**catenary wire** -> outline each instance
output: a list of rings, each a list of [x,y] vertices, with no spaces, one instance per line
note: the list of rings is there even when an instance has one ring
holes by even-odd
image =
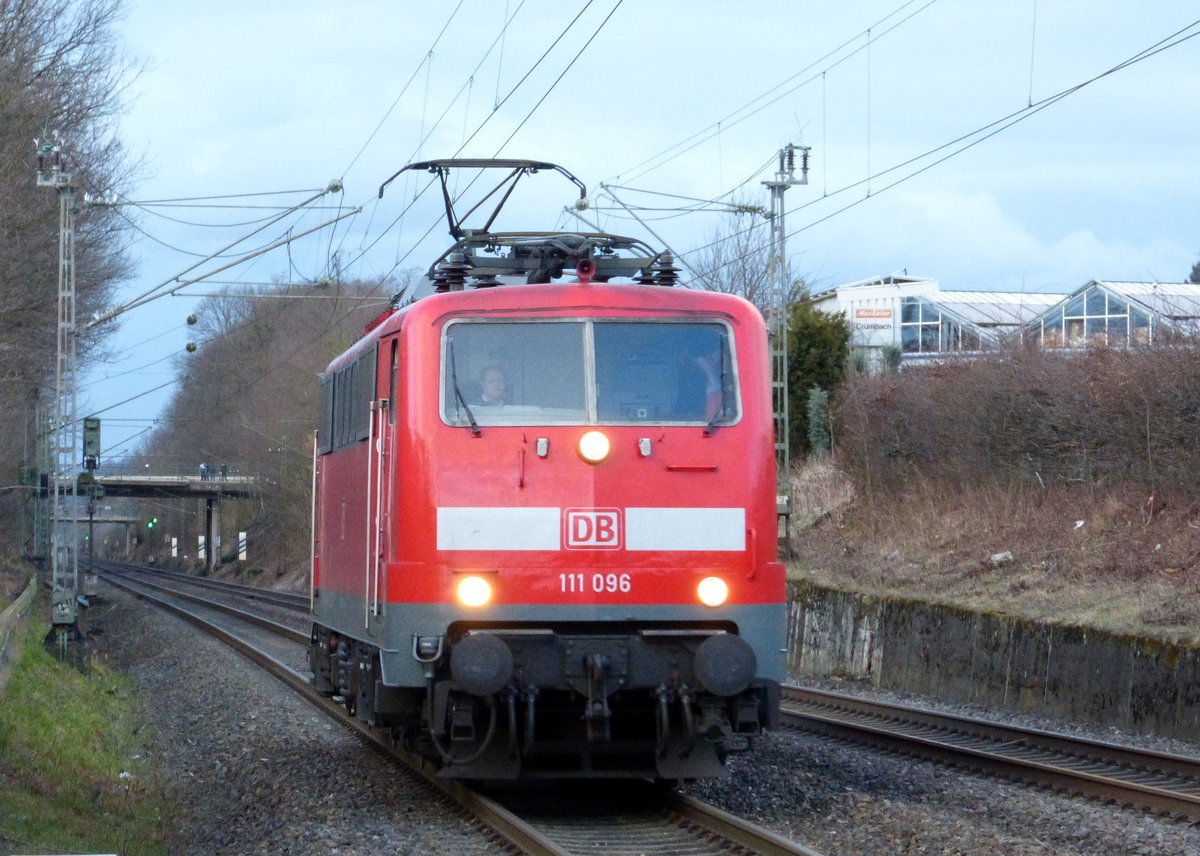
[[[465,0],[459,0],[427,51],[422,56],[422,60],[414,70],[391,105],[371,132],[362,146],[342,172],[343,177],[348,174],[377,135],[419,73],[422,66],[424,66],[460,10]]]
[[[429,129],[423,132],[419,139],[414,152],[409,154],[408,162],[412,162],[431,135],[437,130],[454,105],[461,97],[464,91],[469,92],[471,83],[501,39],[504,32],[521,11],[526,1],[522,0],[510,17],[505,22],[500,33],[495,37],[474,68],[468,76],[467,80],[446,106],[442,113]],[[410,204],[405,207],[394,221],[387,227],[379,238],[364,247],[360,247],[361,251],[354,261],[358,260],[377,243],[385,235],[400,222],[411,207],[424,193],[432,183],[431,181],[416,195]],[[465,126],[462,141],[459,148],[459,152],[465,147],[468,141],[465,137]],[[374,215],[374,204],[378,201],[373,199],[372,219]],[[393,266],[390,272],[394,271],[398,264]]]
[[[439,118],[427,132],[423,131],[414,151],[405,162],[411,162],[416,152],[420,151],[427,139],[434,133],[485,61],[500,40],[503,33],[517,16],[525,4],[524,0],[504,23],[501,33],[493,41],[463,86],[447,106]],[[461,143],[456,153],[461,152],[508,98],[514,94],[554,47],[571,28],[593,0],[589,0],[587,4],[537,61],[494,108],[472,134]],[[375,239],[360,246],[357,254],[348,264],[356,264],[404,219],[405,215],[433,184],[432,178],[413,197]],[[432,226],[410,251],[396,261],[384,276],[390,276],[428,235],[436,225],[436,221]],[[377,207],[377,199],[372,204],[372,221]]]
[[[1200,26],[1200,18],[1101,73],[973,130],[923,153],[834,190],[819,199],[803,203],[786,212],[790,214],[797,213],[867,183],[871,179],[880,178],[917,163],[948,149],[952,151],[876,190],[870,195],[856,200],[822,217],[787,233],[786,237],[792,237],[818,225],[936,166],[1052,106],[1094,83],[1196,37],[1200,32],[1187,32]],[[742,234],[747,230],[741,230],[723,238],[690,250],[689,254],[701,252],[721,242]],[[742,257],[738,257],[715,269],[740,261]]]
[[[1040,100],[1029,107],[1024,108],[924,154],[876,173],[874,177],[886,175],[963,141],[962,146],[908,174],[901,177],[871,195],[876,196],[884,190],[890,189],[932,168],[1054,105],[1090,85],[1100,80],[1198,36],[1200,31],[1175,39],[1181,34],[1200,25],[1200,18],[1191,24],[1115,66],[1087,80]],[[865,197],[789,233],[787,237],[803,232],[870,198]],[[861,185],[869,179],[863,179],[845,186],[834,193],[840,193]],[[814,201],[797,206],[793,211],[800,211],[818,202]],[[970,139],[986,130],[988,132],[975,139]]]
[[[622,4],[625,0],[618,0],[585,43],[575,54],[560,73],[513,131],[506,139],[496,150],[492,157],[497,157],[503,149],[524,126],[540,107],[562,79],[575,63],[586,51],[591,44]],[[580,12],[547,50],[534,66],[527,73],[525,77],[527,77],[553,49],[558,43],[574,25],[591,4],[593,0],[588,1]],[[464,193],[472,186],[482,172],[482,170],[476,174],[462,191]],[[397,262],[397,267],[421,242],[417,242],[411,250],[402,259]],[[421,240],[428,236],[432,230],[436,225],[436,221],[425,234]],[[455,154],[457,155],[465,147],[466,143],[464,143]],[[475,133],[482,129],[487,120],[485,119],[484,123],[479,126]],[[504,101],[510,96],[506,95]],[[472,133],[472,139],[476,135]],[[523,83],[525,78],[521,78]],[[460,194],[457,198],[462,198]],[[395,267],[391,269],[394,271]]]
[[[758,102],[769,97],[802,75],[845,50],[868,33],[868,42],[885,37],[934,4],[938,0],[929,0],[922,6],[873,37],[869,33],[918,0],[907,0],[890,13],[802,68],[787,78],[732,112],[681,141],[627,169],[621,175],[634,172],[624,180],[631,181],[660,168],[676,158],[711,139],[716,129],[725,130],[742,122],[812,81],[817,75],[811,76],[755,107]],[[859,46],[826,67],[820,74],[839,65],[863,50],[865,46]],[[661,158],[665,159],[641,171],[637,171]]]
[[[92,322],[89,326],[113,319],[124,312],[171,292],[167,290],[172,283],[180,282],[182,278],[208,260],[219,257],[219,254],[223,253],[288,216],[303,209],[307,205],[330,192],[328,188],[314,194],[307,199],[281,213],[264,224],[185,269],[178,274],[144,292],[124,305],[113,310]]]
[[[455,152],[453,156],[458,156],[483,129],[498,111],[527,80],[575,25],[595,0],[588,0],[585,4],[514,86],[508,92],[496,107],[483,119],[470,136]],[[430,179],[414,197],[375,239],[360,249],[358,255],[349,263],[354,264],[360,260],[399,223],[412,207],[434,183],[435,179]],[[386,277],[395,272],[438,225],[439,219],[435,219],[419,240],[413,244],[407,252],[400,256],[384,275]]]
[[[554,90],[568,72],[585,52],[623,3],[625,0],[617,0],[612,8],[585,43],[576,53],[525,117],[498,148],[493,156],[496,157],[524,126],[546,99]]]

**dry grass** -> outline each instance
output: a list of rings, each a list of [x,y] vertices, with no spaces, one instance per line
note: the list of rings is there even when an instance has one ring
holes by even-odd
[[[25,589],[34,570],[32,566],[21,560],[6,556],[0,556],[0,609],[18,597]]]
[[[807,529],[822,521],[826,516],[844,507],[854,499],[854,487],[828,457],[821,457],[796,470],[793,476],[793,504],[792,525],[798,529]]]
[[[903,494],[866,494],[855,490],[831,462],[823,461],[799,469],[794,476],[796,501],[793,518],[791,575],[832,587],[879,595],[914,597],[972,609],[1200,644],[1200,509],[1185,502],[1090,486],[1065,486],[1048,489],[1028,484],[1015,487],[986,484],[947,487],[915,480]]]

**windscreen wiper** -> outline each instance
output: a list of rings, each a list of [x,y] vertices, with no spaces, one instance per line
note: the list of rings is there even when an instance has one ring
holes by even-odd
[[[718,420],[724,415],[725,409],[727,366],[726,368],[727,337],[723,332],[720,337],[720,375],[719,380],[720,404],[703,431],[705,436],[711,436],[716,429]]]
[[[454,342],[453,337],[448,337],[448,358],[453,389],[457,401],[461,406],[469,422],[470,430],[474,436],[479,436],[481,432],[470,408],[466,401],[458,383],[454,351]]]

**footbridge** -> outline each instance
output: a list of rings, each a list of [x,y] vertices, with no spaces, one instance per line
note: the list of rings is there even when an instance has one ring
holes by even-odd
[[[223,497],[243,498],[256,495],[261,491],[263,483],[255,476],[235,475],[213,478],[197,475],[180,475],[144,473],[106,473],[102,469],[79,474],[78,489],[80,495],[88,495],[88,486],[97,485],[104,491],[98,496],[129,498],[196,498],[217,501]]]
[[[258,495],[266,485],[265,481],[257,477],[235,473],[231,474],[223,467],[206,467],[196,473],[156,473],[147,468],[144,472],[131,469],[108,471],[102,468],[80,473],[77,482],[77,495],[94,499],[105,498],[192,498],[204,502],[205,563],[210,570],[215,569],[219,561],[220,505],[224,498],[246,498]]]

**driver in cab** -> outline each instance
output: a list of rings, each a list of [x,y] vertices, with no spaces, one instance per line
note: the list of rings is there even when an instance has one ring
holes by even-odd
[[[480,387],[480,395],[473,405],[480,406],[502,406],[508,403],[508,387],[507,378],[503,368],[497,365],[489,365],[484,368],[481,374]]]

